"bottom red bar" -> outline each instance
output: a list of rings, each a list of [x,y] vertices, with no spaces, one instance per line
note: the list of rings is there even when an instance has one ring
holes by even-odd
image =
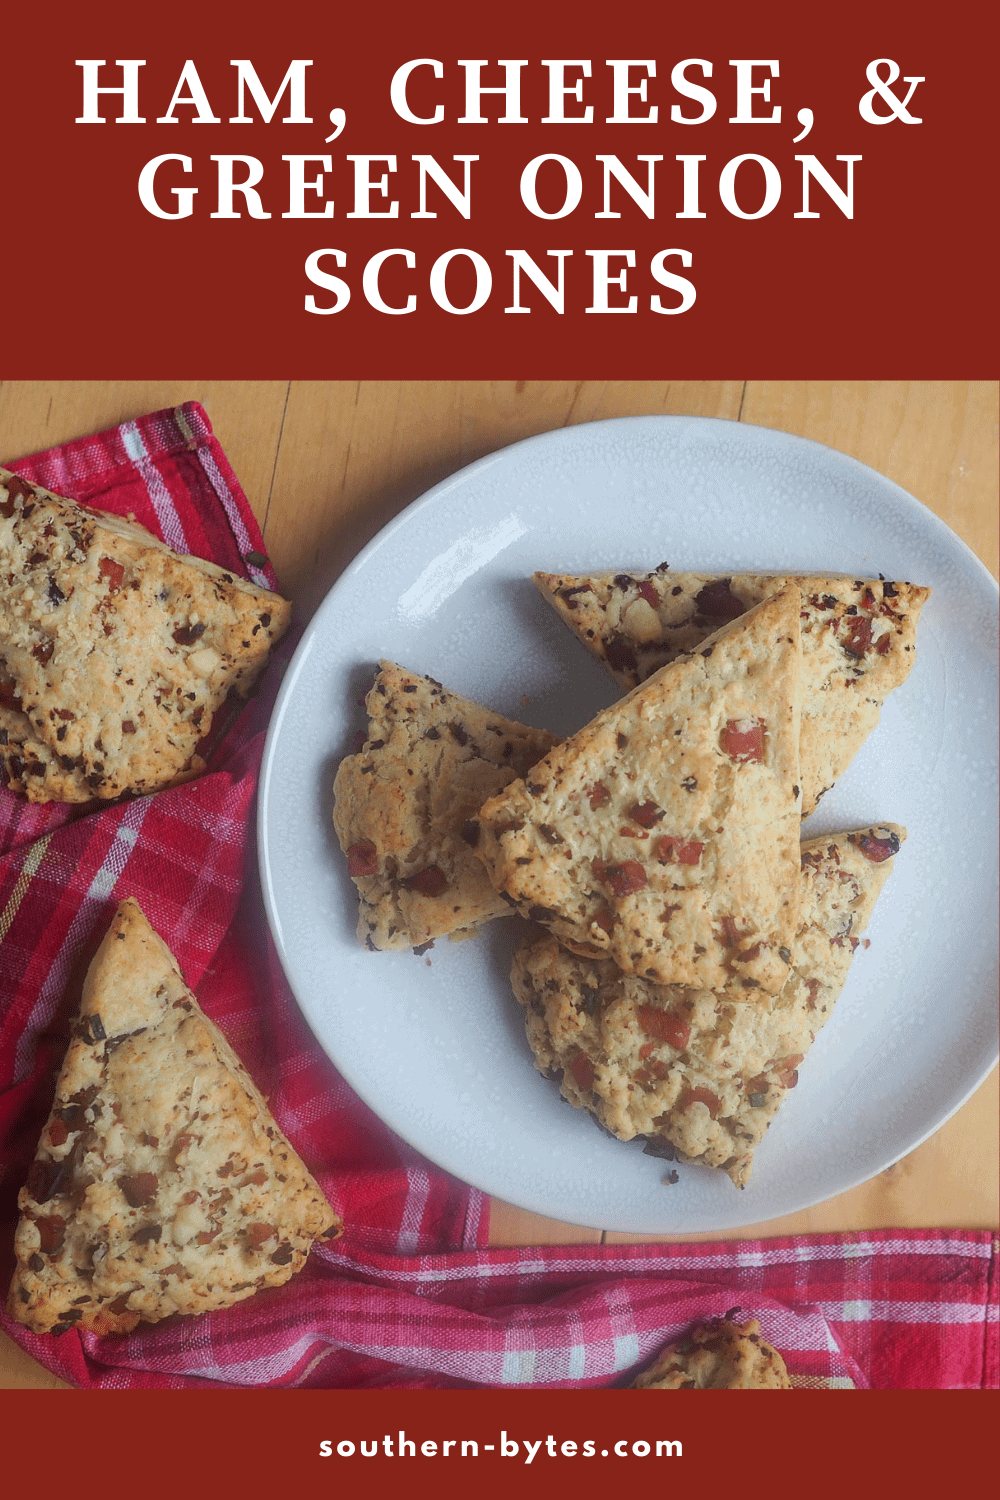
[[[762,1392],[731,1398],[650,1391],[261,1391],[217,1391],[82,1392],[59,1398],[48,1392],[5,1392],[2,1399],[7,1443],[3,1466],[9,1494],[32,1493],[46,1465],[43,1455],[58,1456],[74,1500],[106,1499],[111,1473],[120,1477],[123,1489],[148,1494],[183,1477],[186,1492],[196,1497],[231,1493],[237,1485],[259,1494],[276,1485],[326,1493],[403,1490],[431,1484],[437,1494],[532,1495],[570,1487],[576,1494],[653,1493],[763,1494],[771,1487],[798,1494],[946,1494],[965,1489],[987,1468],[997,1413],[996,1392]]]

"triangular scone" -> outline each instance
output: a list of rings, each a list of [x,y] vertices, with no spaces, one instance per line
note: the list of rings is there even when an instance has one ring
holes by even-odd
[[[539,1071],[560,1078],[563,1097],[587,1110],[618,1138],[649,1137],[651,1154],[721,1169],[741,1188],[749,1176],[753,1155],[797,1075],[798,1067],[829,1015],[845,981],[856,948],[906,833],[900,826],[888,825],[811,840],[801,847],[803,883],[801,926],[791,944],[791,971],[780,995],[740,1004],[709,991],[660,986],[622,975],[612,961],[587,961],[567,952],[549,935],[528,942],[516,953],[511,977],[516,997],[526,1008],[527,1035]]]
[[[360,896],[358,938],[374,951],[422,945],[444,935],[467,932],[496,917],[509,914],[510,906],[497,894],[471,848],[480,831],[474,820],[482,804],[526,772],[558,742],[552,734],[511,721],[443,688],[436,680],[411,673],[384,660],[366,699],[369,734],[360,752],[342,761],[335,780],[334,826]]]
[[[245,694],[265,664],[270,646],[288,626],[291,606],[278,596],[204,560],[177,554],[135,522],[80,506],[0,469],[0,759],[10,788],[34,802],[80,802],[155,791],[195,776],[205,767],[196,750],[230,690]]]
[[[132,899],[122,903],[87,974],[79,1016],[58,1078],[55,1101],[18,1204],[21,1212],[15,1242],[17,1263],[7,1302],[10,1315],[36,1332],[62,1332],[72,1327],[104,1334],[130,1331],[140,1323],[223,1308],[285,1281],[302,1268],[314,1241],[340,1233],[340,1221],[272,1118],[259,1091],[220,1032],[198,1007],[171,954]]]
[[[730,1389],[792,1389],[792,1383],[781,1354],[761,1336],[761,1324],[754,1318],[740,1325],[727,1317],[696,1327],[681,1339],[674,1340],[663,1349],[653,1364],[633,1381],[632,1387],[639,1389],[725,1388]]]
[[[739,993],[777,992],[788,974],[787,947],[797,926],[799,883],[799,592],[791,585],[712,637],[693,655],[674,661],[547,756],[530,774],[481,809],[478,850],[497,888],[510,895],[525,915],[544,924],[568,947],[586,956],[612,957],[622,970],[661,982],[721,990],[729,984]]]
[[[791,581],[801,589],[802,700],[800,758],[804,818],[843,773],[878,722],[882,702],[907,676],[913,664],[916,625],[931,589],[902,582],[806,576],[675,574],[664,566],[650,573],[604,573],[585,577],[536,573],[533,578],[543,596],[626,692],[682,653],[693,650],[707,636]]]

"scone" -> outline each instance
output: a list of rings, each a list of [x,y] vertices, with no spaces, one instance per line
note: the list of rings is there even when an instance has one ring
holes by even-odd
[[[247,1071],[187,988],[171,954],[132,899],[122,903],[87,975],[79,1014],[57,1083],[55,1101],[18,1203],[21,1215],[15,1238],[16,1266],[7,1303],[11,1316],[37,1333],[84,1329],[100,1334],[129,1332],[140,1323],[223,1308],[286,1281],[303,1267],[314,1241],[340,1234],[341,1222],[279,1128]]]
[[[726,1317],[693,1329],[690,1334],[667,1345],[654,1363],[633,1382],[633,1388],[642,1389],[791,1389],[791,1382],[783,1358],[762,1336],[760,1322],[752,1318],[741,1324]]]
[[[482,804],[528,770],[558,742],[552,734],[511,721],[445,689],[440,683],[383,660],[366,701],[369,722],[367,738],[360,752],[342,761],[334,783],[334,826],[360,897],[358,936],[372,950],[415,948],[447,934],[465,934],[510,911],[472,851],[480,829],[474,820]]]
[[[648,1136],[650,1154],[722,1170],[742,1189],[748,1180],[754,1154],[786,1096],[798,1081],[798,1069],[841,991],[855,951],[906,833],[900,826],[884,826],[811,840],[802,845],[803,894],[800,928],[791,944],[789,977],[780,995],[739,1003],[707,990],[662,986],[622,974],[610,960],[585,960],[566,951],[549,935],[530,940],[516,954],[511,977],[515,995],[524,1008],[528,1038],[538,1070],[560,1080],[563,1098],[589,1111],[611,1133],[623,1140]]]
[[[196,776],[205,767],[197,749],[230,690],[245,695],[265,664],[270,647],[289,625],[290,605],[280,597],[206,561],[178,555],[136,523],[65,500],[0,469],[0,758],[9,788],[35,802],[81,802],[156,791]]]
[[[649,573],[616,572],[577,577],[537,572],[533,579],[545,599],[626,692],[681,654],[695,649],[707,636],[790,582],[801,590],[802,697],[800,755],[803,818],[808,815],[845,770],[877,723],[884,698],[905,680],[914,662],[917,621],[931,590],[908,583],[820,576],[731,575],[674,573],[664,566]]]
[[[527,777],[481,808],[477,849],[495,885],[577,954],[612,958],[621,970],[663,983],[748,994],[778,992],[788,974],[788,945],[797,927],[799,891],[799,591],[790,585],[637,688],[544,758]]]

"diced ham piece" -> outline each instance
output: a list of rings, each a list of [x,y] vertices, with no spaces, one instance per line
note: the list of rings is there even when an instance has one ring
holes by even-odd
[[[857,616],[849,619],[845,617],[846,630],[841,640],[841,644],[845,652],[856,659],[861,659],[865,654],[872,643],[872,620],[866,616]]]
[[[775,1065],[775,1071],[779,1081],[784,1088],[789,1089],[794,1088],[798,1081],[798,1067],[803,1060],[803,1054],[792,1054],[778,1060]]]
[[[40,1249],[47,1254],[56,1254],[63,1247],[66,1225],[65,1219],[59,1215],[39,1216],[35,1221],[40,1239]]]
[[[347,852],[348,872],[352,877],[358,877],[371,876],[377,873],[378,865],[378,856],[375,844],[369,840],[363,840],[350,846]]]
[[[739,763],[762,762],[764,754],[765,725],[761,720],[749,719],[728,720],[721,737],[721,748],[731,759]]]
[[[751,935],[750,929],[740,930],[736,919],[731,916],[723,916],[720,923],[722,930],[722,938],[724,945],[728,948],[739,949],[741,944]]]
[[[629,816],[643,828],[650,829],[663,819],[665,811],[652,801],[647,801],[635,804],[630,811]]]
[[[99,561],[99,575],[108,581],[109,591],[113,593],[119,591],[122,585],[124,576],[124,565],[107,557],[101,557]]]
[[[638,1017],[641,1028],[646,1035],[663,1042],[681,1052],[686,1047],[690,1037],[690,1025],[675,1013],[656,1006],[644,1005],[638,1008]]]
[[[569,1070],[580,1088],[585,1091],[592,1090],[595,1077],[594,1064],[587,1054],[580,1052],[569,1062]]]
[[[404,882],[407,888],[429,897],[437,897],[444,893],[448,885],[447,877],[439,867],[431,865],[411,877]]]
[[[893,834],[887,839],[880,839],[870,835],[861,835],[853,840],[864,857],[871,862],[877,864],[896,854],[899,848],[899,838]]]
[[[686,1086],[682,1089],[677,1105],[681,1108],[687,1108],[692,1104],[700,1102],[706,1105],[712,1118],[715,1119],[721,1106],[721,1101],[718,1096],[706,1088]]]
[[[697,865],[700,861],[704,846],[701,842],[685,840],[675,836],[662,836],[656,842],[656,857],[661,864],[675,862],[688,865]]]
[[[158,1178],[156,1174],[147,1172],[141,1172],[133,1175],[122,1177],[119,1181],[119,1185],[130,1207],[136,1208],[148,1205],[156,1196],[158,1189]]]
[[[252,1222],[247,1227],[246,1234],[248,1242],[252,1248],[258,1249],[268,1240],[276,1236],[276,1229],[270,1224],[258,1222]]]
[[[592,864],[593,871],[597,879],[609,888],[615,896],[622,897],[635,893],[647,886],[647,877],[643,866],[636,861],[625,861],[619,864],[608,864],[600,860],[594,860]]]

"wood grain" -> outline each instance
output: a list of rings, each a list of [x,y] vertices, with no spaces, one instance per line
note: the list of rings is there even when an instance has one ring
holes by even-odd
[[[906,488],[953,528],[994,575],[998,572],[998,392],[996,383],[767,381],[669,382],[222,382],[182,380],[108,383],[0,382],[0,458],[8,460],[184,400],[201,400],[262,524],[267,547],[300,619],[307,619],[352,556],[391,518],[432,484],[499,447],[557,427],[623,415],[659,413],[721,417],[797,433],[854,456]],[[945,1126],[897,1165],[857,1188],[800,1213],[724,1235],[659,1237],[678,1239],[728,1238],[895,1226],[993,1228],[998,1220],[998,1091],[996,1073]],[[494,1244],[593,1243],[601,1232],[562,1225],[496,1202],[490,1232]],[[58,1387],[60,1383],[0,1334],[0,1386]],[[608,1242],[644,1238],[607,1233]]]
[[[403,508],[436,483],[472,461],[516,441],[554,428],[618,415],[664,413],[737,417],[742,390],[739,382],[638,385],[626,383],[331,383],[294,383],[290,390],[264,535],[278,574],[295,601],[298,618],[308,618],[344,567],[360,548]]]
[[[997,577],[998,530],[997,481],[998,420],[996,384],[945,382],[748,382],[740,420],[798,434],[850,454],[908,490],[957,533]]]
[[[494,1198],[491,1202],[489,1242],[491,1246],[515,1246],[565,1244],[599,1244],[603,1237],[602,1231],[567,1224],[529,1212]]]

